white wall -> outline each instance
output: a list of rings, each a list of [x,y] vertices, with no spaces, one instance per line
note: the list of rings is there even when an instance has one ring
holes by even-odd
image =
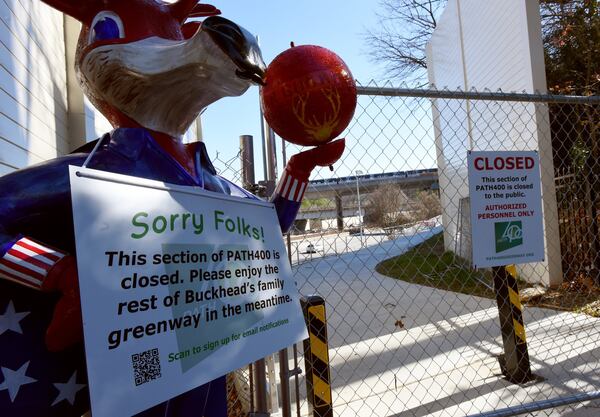
[[[440,188],[440,198],[443,209],[444,239],[446,249],[453,250],[458,247],[457,242],[459,238],[458,230],[459,224],[458,219],[459,199],[468,195],[467,175],[465,162],[468,148],[468,126],[464,122],[467,117],[466,102],[461,100],[435,100],[432,108]],[[431,84],[438,85],[438,80],[442,86],[454,90],[465,90],[465,85],[461,39],[458,10],[453,0],[449,0],[449,3],[440,19],[439,24],[430,41],[427,48],[428,66],[428,73]],[[466,258],[465,254],[458,253]]]
[[[430,41],[427,48],[429,80],[438,88],[485,91],[524,92],[546,92],[546,83],[538,2],[534,0],[450,0]],[[466,158],[468,150],[540,150],[545,219],[547,259],[551,261],[520,270],[527,279],[551,285],[561,283],[560,253],[550,134],[547,109],[540,104],[470,100],[438,100],[433,101],[433,116],[436,138],[442,203],[444,208],[445,242],[447,249],[452,250],[460,246],[461,232],[459,222],[459,200],[468,196]]]
[[[65,52],[63,28],[63,15],[39,1],[25,0],[5,0],[0,2],[0,175],[62,154],[69,150],[67,134],[67,102]]]
[[[85,125],[86,129],[85,134],[86,141],[94,140],[100,137],[105,133],[111,131],[113,128],[106,118],[95,108],[89,100],[85,97],[84,101],[85,121]]]

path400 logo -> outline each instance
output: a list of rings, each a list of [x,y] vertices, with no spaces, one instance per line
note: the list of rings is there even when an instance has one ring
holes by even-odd
[[[523,244],[523,236],[522,221],[513,221],[511,222],[499,222],[495,223],[495,231],[496,253],[502,252],[509,249]]]

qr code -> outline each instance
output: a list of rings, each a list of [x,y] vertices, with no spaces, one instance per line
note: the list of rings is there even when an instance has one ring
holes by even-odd
[[[156,348],[132,355],[132,364],[134,372],[135,385],[138,386],[161,377],[161,370],[159,350]]]

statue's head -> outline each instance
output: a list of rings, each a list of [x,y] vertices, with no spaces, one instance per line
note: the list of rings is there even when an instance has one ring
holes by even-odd
[[[81,84],[89,98],[116,127],[137,125],[175,137],[182,136],[204,107],[223,97],[242,95],[252,83],[261,84],[265,67],[256,39],[246,30],[234,23],[219,16],[220,11],[211,5],[198,4],[198,0],[181,0],[171,3],[154,0],[42,0],[48,4],[79,20],[82,24],[76,59],[76,69]]]

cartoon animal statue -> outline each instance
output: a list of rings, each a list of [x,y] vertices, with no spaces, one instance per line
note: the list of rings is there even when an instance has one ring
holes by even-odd
[[[184,145],[180,138],[204,107],[223,97],[242,95],[252,84],[262,84],[265,66],[254,37],[235,23],[219,16],[217,8],[191,0],[180,0],[170,4],[155,0],[43,0],[49,5],[79,20],[82,26],[76,57],[76,68],[80,82],[89,98],[111,122],[115,129],[71,154],[6,175],[0,181],[0,416],[79,416],[89,409],[82,336],[82,328],[68,171],[68,165],[82,165],[96,145],[88,166],[97,169],[195,187],[245,198],[257,197],[217,175],[202,141]],[[295,155],[289,160],[273,198],[282,232],[286,232],[297,214],[310,173],[315,166],[327,166],[337,161],[344,149],[343,139]],[[225,376],[214,381],[144,412],[139,416],[226,416]],[[192,17],[206,17],[203,21],[187,21]]]

